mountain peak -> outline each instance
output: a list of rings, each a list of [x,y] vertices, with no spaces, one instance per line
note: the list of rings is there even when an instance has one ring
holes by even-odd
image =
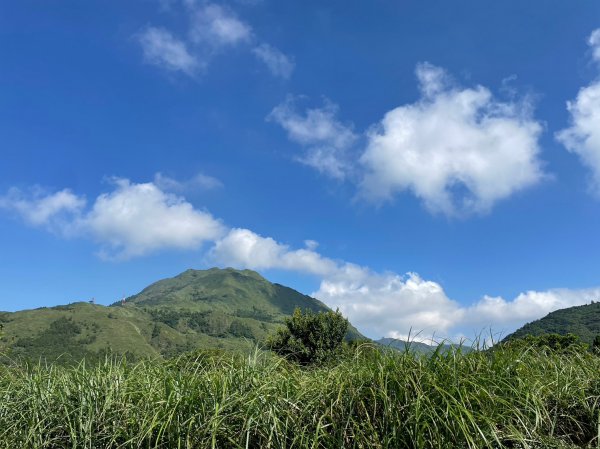
[[[238,269],[231,267],[221,268],[217,267],[213,267],[208,269],[203,270],[193,269],[188,269],[174,277],[195,276],[206,276],[224,274],[236,274],[251,277],[257,280],[266,281],[268,282],[262,275],[255,271],[248,269]]]
[[[124,302],[119,301],[110,307],[82,303],[30,311],[0,314],[0,322],[3,326],[6,338],[0,339],[0,350],[11,349],[15,355],[24,355],[36,359],[42,357],[49,359],[60,357],[62,353],[67,353],[74,359],[102,354],[106,351],[131,354],[142,357],[171,356],[197,348],[249,349],[279,328],[296,307],[317,312],[330,310],[324,303],[287,287],[272,283],[253,270],[238,270],[230,267],[201,270],[189,269],[173,277],[155,282]],[[363,337],[351,326],[347,338],[354,339]]]

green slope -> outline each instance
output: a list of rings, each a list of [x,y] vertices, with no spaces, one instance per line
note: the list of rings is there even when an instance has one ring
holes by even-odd
[[[592,302],[591,304],[576,306],[552,312],[543,318],[524,325],[524,326],[505,338],[505,340],[516,338],[522,338],[529,335],[536,336],[553,333],[564,335],[571,333],[580,337],[583,342],[591,344],[595,336],[600,334],[600,302]]]
[[[284,286],[271,283],[254,271],[215,268],[208,270],[188,270],[175,277],[158,281],[126,300],[125,304],[116,303],[109,307],[83,303],[9,313],[0,311],[0,352],[7,352],[12,356],[22,356],[34,359],[44,358],[54,360],[59,357],[67,361],[101,357],[108,352],[128,355],[135,358],[145,357],[170,356],[198,348],[218,348],[244,351],[265,340],[296,307],[318,311],[330,310],[322,302]],[[363,338],[352,326],[346,338],[351,339]]]

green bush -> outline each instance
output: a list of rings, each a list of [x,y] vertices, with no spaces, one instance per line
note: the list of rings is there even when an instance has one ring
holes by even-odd
[[[292,316],[285,320],[286,327],[278,330],[276,334],[269,338],[268,345],[271,350],[302,365],[308,365],[328,361],[334,356],[340,353],[343,341],[348,328],[348,320],[343,317],[339,311],[332,311],[315,313],[309,310],[303,312],[297,307]]]
[[[504,343],[506,345],[513,347],[520,348],[535,347],[546,351],[561,352],[579,352],[588,350],[588,345],[582,342],[578,336],[570,333],[565,335],[551,333],[537,336],[528,335],[528,336],[521,338],[514,338]]]

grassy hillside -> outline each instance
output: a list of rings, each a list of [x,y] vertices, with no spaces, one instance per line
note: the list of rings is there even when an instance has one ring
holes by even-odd
[[[564,335],[571,333],[580,337],[583,342],[591,344],[595,336],[600,334],[600,302],[595,302],[585,305],[572,307],[555,311],[540,319],[527,324],[510,335],[505,339],[520,338],[530,335],[537,336],[544,334],[554,333]]]
[[[54,360],[59,357],[66,361],[87,358],[101,358],[107,353],[125,354],[131,358],[172,356],[198,348],[217,348],[235,350],[246,350],[261,342],[281,324],[284,318],[292,313],[295,307],[317,311],[329,310],[323,303],[287,287],[271,283],[255,272],[249,270],[215,269],[206,270],[188,270],[175,277],[159,281],[126,300],[125,304],[116,303],[109,307],[85,303],[0,314],[3,335],[0,340],[0,352],[10,351],[12,356],[23,356],[34,359],[43,358]],[[351,339],[362,337],[353,327],[347,336]]]

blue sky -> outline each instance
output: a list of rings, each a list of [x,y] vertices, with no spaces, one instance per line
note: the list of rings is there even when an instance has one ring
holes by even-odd
[[[222,2],[183,0],[133,2],[1,2],[0,7],[0,137],[0,309],[11,311],[89,299],[107,304],[186,269],[225,266],[255,269],[270,279],[315,296],[340,309],[369,337],[404,336],[416,330],[457,339],[489,329],[506,333],[553,310],[600,299],[600,232],[600,5],[597,1],[416,2],[393,1],[353,2],[242,0]]]

